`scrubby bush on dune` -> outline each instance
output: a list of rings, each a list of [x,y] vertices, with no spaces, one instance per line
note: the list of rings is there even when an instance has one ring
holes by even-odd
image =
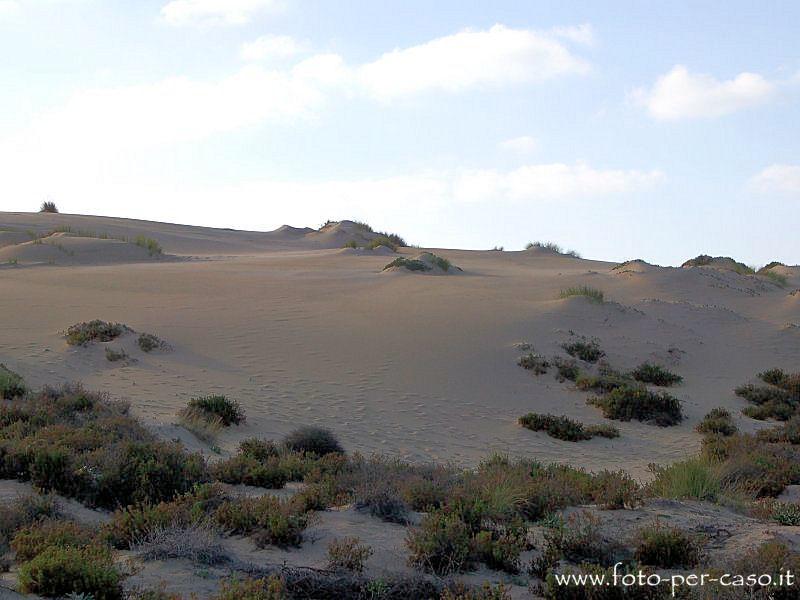
[[[133,241],[134,244],[148,251],[151,256],[159,256],[164,253],[161,245],[154,239],[142,235],[138,235]]]
[[[223,395],[209,395],[193,398],[190,400],[185,410],[189,413],[199,414],[208,421],[219,421],[222,426],[238,425],[244,422],[246,418],[243,410],[237,401],[229,399]]]
[[[649,383],[658,386],[667,387],[682,382],[683,378],[658,365],[647,362],[644,362],[634,369],[630,374],[633,379],[645,383]]]
[[[47,548],[52,547],[67,548],[65,547],[84,548],[99,543],[95,536],[95,532],[83,526],[71,521],[47,519],[38,521],[17,531],[11,542],[11,547],[15,554],[15,559],[20,562],[31,560]]]
[[[576,388],[586,391],[591,390],[600,393],[607,393],[618,388],[627,387],[643,387],[628,375],[615,370],[605,363],[601,363],[596,375],[592,375],[587,373],[580,373],[576,379]]]
[[[778,273],[774,271],[767,270],[765,271],[759,271],[757,274],[764,277],[768,279],[775,284],[780,287],[786,287],[788,284],[788,279],[786,275]]]
[[[615,563],[620,555],[621,548],[618,543],[604,538],[599,529],[599,518],[587,512],[578,512],[570,515],[566,520],[560,519],[556,522],[554,527],[549,528],[544,534],[544,546],[540,556],[531,564],[531,572],[544,579],[548,572],[562,561],[567,561],[575,563],[599,565],[606,567]]]
[[[55,203],[51,201],[44,201],[41,205],[39,212],[44,213],[60,213]]]
[[[707,266],[717,262],[724,265],[731,270],[741,275],[751,275],[755,274],[754,269],[729,257],[714,257],[707,255],[700,255],[686,261],[681,266],[682,268]]]
[[[148,353],[157,350],[168,350],[169,346],[166,342],[154,334],[146,333],[141,333],[137,339],[137,344],[142,351]]]
[[[678,499],[685,498],[700,500],[717,501],[723,491],[719,469],[713,462],[703,458],[692,458],[685,461],[674,463],[666,467],[650,466],[655,476],[653,480],[648,486],[648,491],[653,497]]]
[[[723,436],[730,436],[735,434],[738,430],[733,421],[732,415],[727,409],[721,408],[715,408],[710,411],[696,427],[697,431],[702,434],[715,434]]]
[[[358,247],[358,243],[354,240],[350,240],[344,244],[343,247],[344,248],[357,249]]]
[[[398,257],[386,265],[383,269],[384,271],[395,267],[402,267],[412,271],[428,271],[432,269],[422,261],[415,259],[410,259],[403,257]]]
[[[210,469],[212,477],[223,482],[233,484],[242,484],[277,489],[283,487],[287,481],[299,481],[316,466],[316,458],[285,448],[279,448],[269,441],[252,438],[242,442],[236,455],[226,460],[216,462]]]
[[[576,441],[587,440],[597,436],[609,438],[619,437],[619,432],[614,426],[603,425],[586,426],[565,416],[544,415],[533,413],[529,413],[519,418],[520,425],[534,431],[545,431],[552,437],[568,441]]]
[[[755,405],[743,409],[743,414],[759,420],[765,420],[771,418],[781,421],[787,421],[795,415],[800,407],[800,373],[788,373],[780,369],[771,369],[758,374],[759,378],[768,385],[745,384],[736,388],[735,393]]]
[[[518,358],[517,365],[527,370],[531,370],[536,375],[545,374],[550,366],[549,361],[544,356],[531,352]]]
[[[214,521],[225,530],[231,533],[251,536],[258,547],[273,545],[282,547],[299,546],[303,540],[303,533],[309,521],[309,514],[292,501],[283,501],[268,495],[257,498],[237,498],[223,502],[213,514]]]
[[[599,407],[606,418],[624,421],[636,420],[652,422],[660,426],[669,426],[679,424],[683,419],[683,415],[680,401],[666,392],[652,392],[642,387],[619,387],[602,396],[589,399],[587,403]]]
[[[337,438],[329,429],[311,426],[304,426],[293,431],[284,438],[284,445],[291,450],[298,452],[302,452],[314,454],[318,456],[322,456],[333,453],[343,453],[344,450]]]
[[[220,535],[214,526],[208,523],[194,523],[187,526],[180,526],[172,525],[151,529],[143,539],[139,540],[134,548],[140,558],[146,561],[153,560],[186,559],[197,565],[217,565],[229,562],[230,558],[220,540]]]
[[[361,543],[360,539],[356,537],[347,537],[340,539],[335,539],[330,542],[328,546],[328,563],[327,568],[334,571],[343,571],[359,573],[363,572],[367,561],[373,553],[372,548]]]
[[[19,530],[45,520],[58,518],[60,514],[60,508],[53,495],[31,495],[20,497],[11,502],[0,505],[0,552],[4,552],[9,549],[11,541]]]
[[[383,236],[382,235],[372,239],[366,244],[366,248],[373,249],[383,246],[395,252],[397,251],[398,245],[392,241],[389,237]]]
[[[411,565],[421,570],[441,575],[448,575],[469,569],[473,564],[472,532],[467,524],[455,513],[435,511],[425,516],[419,527],[410,531],[406,541],[409,552],[409,561]]]
[[[534,249],[552,253],[564,255],[576,258],[580,258],[580,254],[573,250],[565,250],[557,244],[552,242],[543,242],[538,241],[534,242],[529,242],[524,249],[529,250]]]
[[[557,356],[552,359],[552,363],[555,367],[557,371],[556,377],[559,381],[563,382],[567,380],[573,381],[573,382],[577,380],[580,374],[580,370],[575,359],[566,359]]]
[[[572,297],[585,297],[594,302],[600,303],[604,303],[604,292],[598,289],[583,285],[581,286],[574,286],[561,290],[559,297],[562,299]]]
[[[773,521],[781,525],[788,526],[800,526],[800,504],[789,502],[781,502],[772,498],[765,498],[756,502],[753,507],[752,514],[758,519]]]
[[[598,339],[588,339],[582,336],[578,339],[562,344],[562,348],[571,356],[587,362],[594,363],[604,356],[605,352],[600,348]]]
[[[31,560],[22,564],[19,569],[18,578],[20,591],[48,597],[61,597],[71,594],[85,594],[96,600],[117,600],[123,597],[121,581],[123,576],[115,565],[109,551],[101,547],[91,547],[81,548],[52,546],[47,548]]]
[[[701,559],[702,542],[698,537],[683,530],[656,522],[650,525],[640,527],[634,535],[635,557],[641,564],[669,569],[676,568],[690,568],[696,566]]]
[[[69,327],[64,334],[68,344],[84,346],[94,342],[108,342],[133,330],[124,324],[107,322],[97,319],[91,321],[78,323]]]
[[[124,349],[116,350],[106,346],[105,351],[105,356],[107,361],[112,362],[117,362],[129,358],[128,354]]]
[[[10,400],[16,397],[23,396],[27,390],[24,380],[20,375],[7,368],[4,364],[0,363],[0,399]]]

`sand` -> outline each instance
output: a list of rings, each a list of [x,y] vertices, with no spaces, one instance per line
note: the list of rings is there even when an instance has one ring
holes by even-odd
[[[342,244],[363,232],[349,222],[316,230],[286,227],[264,234],[99,217],[0,212],[0,230],[47,232],[59,226],[116,237],[149,236],[162,245],[167,258],[154,259],[130,243],[71,235],[54,238],[81,258],[54,264],[28,257],[41,250],[26,242],[0,247],[0,323],[3,333],[0,360],[36,385],[77,380],[130,402],[134,412],[166,437],[174,437],[176,414],[192,396],[219,392],[239,401],[247,413],[247,424],[224,431],[217,442],[225,455],[247,436],[278,438],[301,423],[333,428],[349,451],[390,453],[413,460],[451,461],[470,467],[492,452],[570,463],[592,470],[625,468],[639,478],[648,477],[648,463],[669,463],[698,452],[700,437],[692,429],[707,411],[720,405],[731,409],[745,432],[763,425],[739,415],[744,403],[732,390],[767,367],[797,368],[800,314],[800,269],[783,269],[790,281],[785,289],[761,277],[743,276],[719,267],[663,268],[638,262],[624,266],[549,253],[427,249],[464,269],[455,277],[389,276],[380,272],[395,256],[415,257],[423,250],[407,248],[396,253],[341,250]],[[547,374],[537,377],[517,366],[517,342],[525,341],[550,357],[573,333],[598,338],[612,365],[626,370],[647,359],[667,365],[686,380],[672,392],[682,400],[688,419],[677,427],[661,428],[639,422],[619,423],[621,438],[569,443],[518,427],[517,417],[531,411],[564,414],[587,423],[603,423],[599,410],[585,404],[589,395]],[[84,348],[68,347],[60,332],[75,322],[97,318],[122,322],[139,331],[153,332],[171,343],[174,351],[145,354],[129,338],[109,345],[123,345],[135,361],[107,362],[103,343]],[[604,290],[606,302],[600,305],[583,298],[558,299],[561,289],[585,284]],[[14,266],[4,256],[19,258]]]

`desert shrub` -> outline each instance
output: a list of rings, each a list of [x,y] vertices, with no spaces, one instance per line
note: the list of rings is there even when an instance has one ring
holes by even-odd
[[[243,410],[237,401],[228,399],[225,395],[209,395],[190,399],[186,409],[187,413],[193,413],[202,415],[208,421],[219,421],[222,426],[238,425],[244,422],[246,418]]]
[[[447,259],[434,254],[430,254],[430,259],[433,264],[445,272],[449,271],[452,266],[451,262]]]
[[[634,369],[630,374],[632,378],[638,381],[652,384],[658,386],[671,386],[681,382],[683,378],[658,365],[647,362],[644,362]]]
[[[241,484],[274,489],[280,489],[288,482],[289,478],[278,457],[269,457],[264,460],[258,460],[249,456],[239,454],[229,459],[215,463],[210,468],[211,475],[214,479],[231,484]]]
[[[46,519],[54,519],[60,517],[60,508],[54,497],[50,495],[32,495],[19,497],[12,502],[0,505],[0,552],[8,549],[11,540],[20,529],[34,524]]]
[[[770,498],[764,498],[757,501],[753,504],[752,511],[753,516],[760,519],[772,521],[785,526],[796,526],[800,525],[800,504],[789,502],[783,502]]]
[[[708,460],[701,458],[692,458],[664,467],[651,465],[651,471],[656,475],[648,487],[649,492],[653,497],[678,499],[687,498],[701,500],[716,501],[724,490],[718,468]]]
[[[550,364],[546,358],[541,355],[532,352],[522,356],[517,361],[517,365],[525,369],[533,371],[535,375],[546,374]]]
[[[127,359],[128,355],[124,349],[116,350],[106,346],[105,351],[105,356],[107,361],[111,362],[115,362]]]
[[[123,598],[121,582],[123,576],[114,564],[110,553],[106,549],[95,547],[81,548],[52,546],[45,549],[31,560],[20,566],[18,577],[20,591],[48,597],[59,597],[71,594],[88,594],[95,600],[117,600]]]
[[[618,388],[629,387],[643,387],[629,378],[611,369],[601,369],[597,375],[593,375],[585,373],[581,373],[576,380],[576,388],[586,391],[591,390],[601,393],[607,393]]]
[[[64,334],[68,344],[84,346],[94,342],[106,342],[111,341],[124,334],[133,331],[127,325],[102,321],[97,319],[91,321],[78,323],[69,327]]]
[[[669,426],[679,424],[683,419],[683,415],[680,401],[666,392],[652,392],[643,388],[619,387],[600,397],[592,398],[586,402],[600,408],[606,418],[624,421],[635,420],[652,422],[660,426]]]
[[[503,571],[514,574],[519,572],[520,562],[520,555],[527,547],[527,530],[523,527],[518,525],[479,531],[474,535],[473,542],[475,558],[493,569]]]
[[[742,263],[736,261],[729,257],[714,257],[707,255],[699,255],[696,257],[686,261],[680,266],[685,267],[691,267],[706,266],[713,263],[715,261],[730,261],[729,265],[731,270],[741,275],[751,275],[755,273],[755,270]]]
[[[360,543],[360,539],[356,537],[347,537],[340,539],[335,539],[330,542],[328,546],[328,569],[336,571],[346,571],[360,573],[364,571],[365,563],[373,553],[372,548],[366,545]]]
[[[95,541],[94,532],[72,521],[45,519],[18,530],[11,542],[11,548],[15,553],[15,557],[18,562],[23,562],[31,560],[36,556],[49,547],[64,547],[85,548]]]
[[[9,369],[0,362],[0,399],[10,400],[16,397],[22,396],[26,393],[27,388],[23,379],[20,375]]]
[[[604,303],[604,294],[601,290],[584,285],[580,286],[574,286],[561,290],[559,297],[563,299],[566,298],[580,296],[585,297],[594,302],[600,303]]]
[[[800,415],[795,415],[777,427],[759,430],[756,435],[759,439],[765,442],[789,444],[796,445],[800,444]]]
[[[291,450],[298,452],[304,452],[322,456],[333,453],[343,453],[344,449],[332,431],[324,428],[311,426],[304,426],[293,431],[284,438],[284,445]]]
[[[604,510],[633,509],[642,504],[643,497],[642,488],[629,474],[622,470],[616,471],[605,470],[594,474],[592,484],[592,500]]]
[[[232,533],[250,535],[259,547],[274,545],[281,547],[301,545],[303,533],[307,525],[309,517],[307,513],[297,510],[295,503],[282,501],[272,496],[263,496],[259,498],[239,498],[223,502],[213,513],[214,519],[219,526]]]
[[[134,244],[147,250],[151,256],[158,256],[163,254],[163,250],[159,243],[155,240],[151,238],[147,237],[143,235],[139,235],[133,240]]]
[[[572,381],[576,381],[580,374],[580,370],[575,360],[573,359],[566,359],[556,356],[551,361],[557,372],[556,378],[561,382],[568,380]]]
[[[742,554],[734,563],[731,572],[742,574],[772,574],[772,584],[765,586],[757,585],[752,588],[747,588],[748,598],[759,598],[781,600],[792,600],[797,598],[796,581],[792,581],[790,585],[785,576],[786,572],[797,573],[800,569],[800,555],[789,548],[784,542],[772,540],[763,543],[756,548]],[[782,580],[780,574],[784,575]]]
[[[358,243],[354,240],[350,240],[344,244],[342,248],[350,248],[354,249],[358,248]]]
[[[598,340],[594,339],[589,340],[583,337],[576,340],[562,344],[562,348],[570,355],[586,362],[594,363],[604,356],[605,352],[600,348]]]
[[[642,564],[663,568],[691,568],[699,563],[702,546],[701,541],[698,537],[678,528],[656,522],[650,525],[640,527],[634,535],[635,558]]]
[[[736,395],[741,397],[750,402],[757,405],[762,405],[770,403],[779,404],[789,404],[792,400],[791,394],[787,390],[772,386],[759,386],[752,384],[748,384],[737,387],[735,390]]]
[[[398,247],[391,239],[385,236],[377,236],[369,241],[366,246],[369,249],[374,249],[380,246],[384,246],[396,252]]]
[[[283,580],[277,576],[272,576],[262,579],[233,579],[223,582],[220,592],[215,596],[213,600],[286,600],[288,596]]]
[[[135,549],[143,560],[187,559],[196,564],[205,565],[215,565],[227,562],[231,559],[220,541],[219,535],[215,528],[206,523],[191,523],[187,525],[172,525],[164,527],[157,527],[150,529],[145,537],[136,544]]]
[[[569,515],[566,520],[561,519],[546,531],[544,537],[544,546],[540,555],[532,564],[532,572],[543,578],[546,572],[561,561],[567,561],[580,564],[595,564],[603,566],[609,566],[617,560],[621,551],[620,545],[613,541],[605,539],[600,532],[598,518],[589,512],[581,511]]]
[[[58,209],[55,203],[51,201],[45,201],[41,204],[39,212],[44,213],[59,213]]]
[[[711,410],[696,427],[697,431],[702,434],[715,434],[723,436],[730,436],[735,434],[738,430],[733,421],[731,413],[726,409],[720,407]]]
[[[520,425],[534,431],[545,431],[552,437],[568,441],[576,441],[587,440],[597,436],[610,438],[619,437],[619,432],[615,427],[602,425],[592,426],[586,426],[565,416],[544,415],[533,413],[529,413],[519,418]]]
[[[419,526],[409,531],[406,542],[409,552],[409,563],[416,568],[440,575],[448,575],[452,573],[461,572],[472,566],[472,531],[457,514],[440,511],[435,511],[425,516]]]
[[[386,265],[382,270],[384,271],[394,267],[403,267],[411,271],[429,271],[430,267],[423,261],[416,259],[410,259],[403,257],[398,257]]]
[[[535,242],[529,242],[525,248],[527,250],[536,249],[548,252],[570,256],[574,258],[580,258],[580,254],[573,250],[565,250],[557,244],[552,242],[543,242],[537,241]]]
[[[780,287],[786,287],[788,284],[788,279],[786,275],[769,270],[760,270],[757,274],[764,277],[768,279],[775,284]]]
[[[137,344],[142,351],[148,353],[158,349],[165,350],[170,346],[163,340],[154,334],[146,333],[141,333],[137,339]]]

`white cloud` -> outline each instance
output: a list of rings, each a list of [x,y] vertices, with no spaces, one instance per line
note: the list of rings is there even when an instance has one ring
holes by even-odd
[[[501,25],[494,25],[491,29],[484,31],[467,30],[406,49],[397,49],[358,69],[357,78],[360,84],[376,97],[387,99],[433,90],[455,92],[475,88],[544,81],[558,76],[588,71],[587,63],[574,55],[551,35],[528,30],[511,29]]]
[[[501,149],[522,154],[533,152],[538,149],[539,145],[538,141],[534,138],[530,136],[522,136],[510,139],[509,139],[499,143],[498,145]]]
[[[577,26],[572,26],[556,27],[551,30],[555,36],[562,37],[576,43],[587,45],[594,45],[594,30],[590,24],[582,24]]]
[[[776,85],[758,74],[743,72],[731,80],[721,81],[709,75],[703,74],[692,74],[683,65],[677,65],[670,72],[658,78],[651,90],[639,89],[634,92],[633,97],[636,102],[644,106],[651,116],[660,120],[673,120],[722,116],[765,103],[772,98],[776,91]]]
[[[765,168],[750,180],[750,185],[751,189],[759,193],[772,194],[787,194],[800,196],[800,165],[775,164]]]
[[[300,42],[289,36],[281,35],[264,35],[251,42],[243,44],[240,51],[240,55],[243,60],[252,61],[279,60],[289,58],[308,51],[308,45]]]
[[[242,25],[248,23],[255,14],[263,11],[277,9],[279,5],[277,0],[172,0],[161,8],[161,18],[168,24],[177,26],[196,25],[202,26],[223,25]]]

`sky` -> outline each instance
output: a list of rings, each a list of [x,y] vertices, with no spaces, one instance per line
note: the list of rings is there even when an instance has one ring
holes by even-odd
[[[800,264],[800,2],[556,1],[383,0],[0,0],[0,210],[35,211],[43,200],[54,200],[61,211],[263,231],[285,224],[316,227],[329,219],[359,219],[424,247],[516,250],[533,240],[552,241],[590,258],[618,261],[637,258],[672,266],[698,254],[728,255],[756,266],[773,260]]]

